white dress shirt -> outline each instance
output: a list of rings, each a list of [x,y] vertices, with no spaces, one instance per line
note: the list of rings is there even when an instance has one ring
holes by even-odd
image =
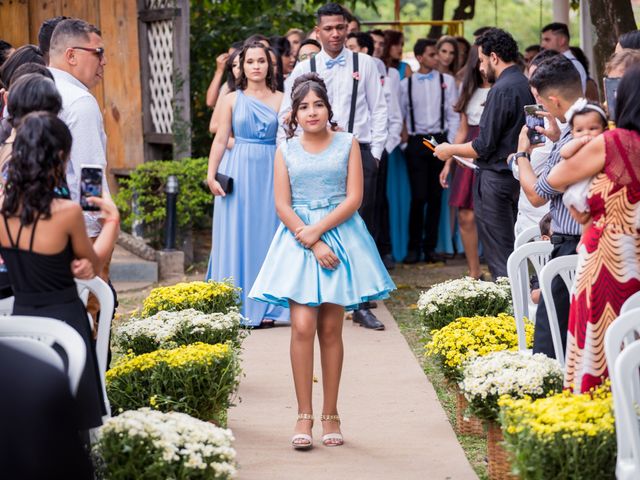
[[[103,177],[103,195],[109,192],[106,177],[106,135],[104,129],[102,113],[96,100],[87,87],[69,73],[55,68],[49,67],[62,100],[62,110],[59,115],[60,119],[64,121],[71,133],[73,142],[67,168],[66,177],[71,199],[77,202],[79,201],[79,193],[81,165],[85,164],[100,165],[105,169]],[[101,226],[98,220],[100,212],[84,212],[86,230],[90,238],[96,237],[101,232]]]
[[[412,96],[415,125],[415,132],[412,127],[409,103],[408,83],[409,77],[401,80],[401,107],[404,120],[410,135],[433,133],[441,132],[441,100],[442,90],[438,71],[434,70],[427,75],[418,73],[412,74]],[[452,143],[459,127],[460,121],[460,115],[453,108],[457,101],[459,94],[453,76],[443,73],[445,102],[445,118],[444,125],[448,133],[448,141]]]
[[[587,74],[585,69],[583,65],[579,62],[570,49],[569,49],[562,53],[567,58],[572,61],[574,66],[580,75],[583,93],[583,95],[586,91]]]
[[[358,54],[358,64],[359,78],[355,112],[353,133],[359,143],[371,143],[371,152],[374,158],[379,159],[384,148],[387,136],[387,107],[378,69],[372,58],[365,54]],[[344,65],[335,64],[332,68],[328,68],[326,62],[332,58],[323,50],[316,55],[316,70],[325,83],[333,112],[333,119],[344,131],[348,130],[353,81],[353,53],[344,47],[337,59],[344,55]],[[285,131],[283,125],[283,119],[291,111],[291,89],[295,78],[310,71],[310,59],[298,63],[290,75],[291,81],[285,88],[284,96],[279,113],[278,145],[285,139]]]
[[[402,114],[400,104],[400,78],[398,70],[394,68],[389,68],[386,76],[384,80],[384,91],[387,104],[388,120],[387,124],[388,133],[385,148],[389,154],[401,143],[401,135],[403,123]]]

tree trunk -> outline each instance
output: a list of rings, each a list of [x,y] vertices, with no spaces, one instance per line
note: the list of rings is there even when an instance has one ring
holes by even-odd
[[[637,29],[632,8],[631,0],[589,0],[592,23],[593,24],[596,36],[594,48],[595,72],[599,83],[604,74],[604,68],[606,62],[614,51],[617,42],[620,35],[629,31]]]
[[[432,21],[440,21],[444,20],[444,13],[446,0],[433,0],[432,9]],[[432,26],[429,32],[428,37],[438,39],[442,34],[442,26]]]
[[[454,11],[453,16],[453,20],[469,20],[474,18],[475,12],[475,0],[460,0],[458,7]]]

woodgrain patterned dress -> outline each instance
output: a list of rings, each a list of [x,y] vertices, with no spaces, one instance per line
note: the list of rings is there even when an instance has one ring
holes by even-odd
[[[592,224],[585,231],[578,249],[579,257],[575,284],[570,307],[565,387],[577,392],[586,392],[598,385],[608,376],[604,347],[604,336],[609,325],[616,319],[625,300],[640,289],[640,136],[637,132],[621,129],[604,132],[605,146],[605,165],[603,171],[594,178],[588,194],[588,203],[592,216]]]

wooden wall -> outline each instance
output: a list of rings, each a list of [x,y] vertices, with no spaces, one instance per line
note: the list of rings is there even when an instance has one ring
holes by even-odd
[[[139,47],[138,38],[138,13],[136,0],[0,0],[0,37],[17,47],[27,43],[37,44],[37,34],[41,23],[48,18],[60,15],[81,18],[98,26],[102,31],[107,62],[103,81],[93,91],[102,109],[107,137],[107,157],[109,169],[125,169],[132,168],[144,161],[143,150],[142,108]],[[109,176],[113,187],[113,175]]]

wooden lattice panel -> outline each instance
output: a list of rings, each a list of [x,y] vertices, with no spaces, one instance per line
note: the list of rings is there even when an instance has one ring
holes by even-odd
[[[173,80],[173,28],[174,22],[170,20],[162,20],[149,23],[148,29],[149,55],[149,70],[150,110],[154,131],[157,133],[172,134],[173,110],[172,101],[174,97]],[[171,7],[175,4],[172,0],[147,0],[147,9],[158,9]]]

